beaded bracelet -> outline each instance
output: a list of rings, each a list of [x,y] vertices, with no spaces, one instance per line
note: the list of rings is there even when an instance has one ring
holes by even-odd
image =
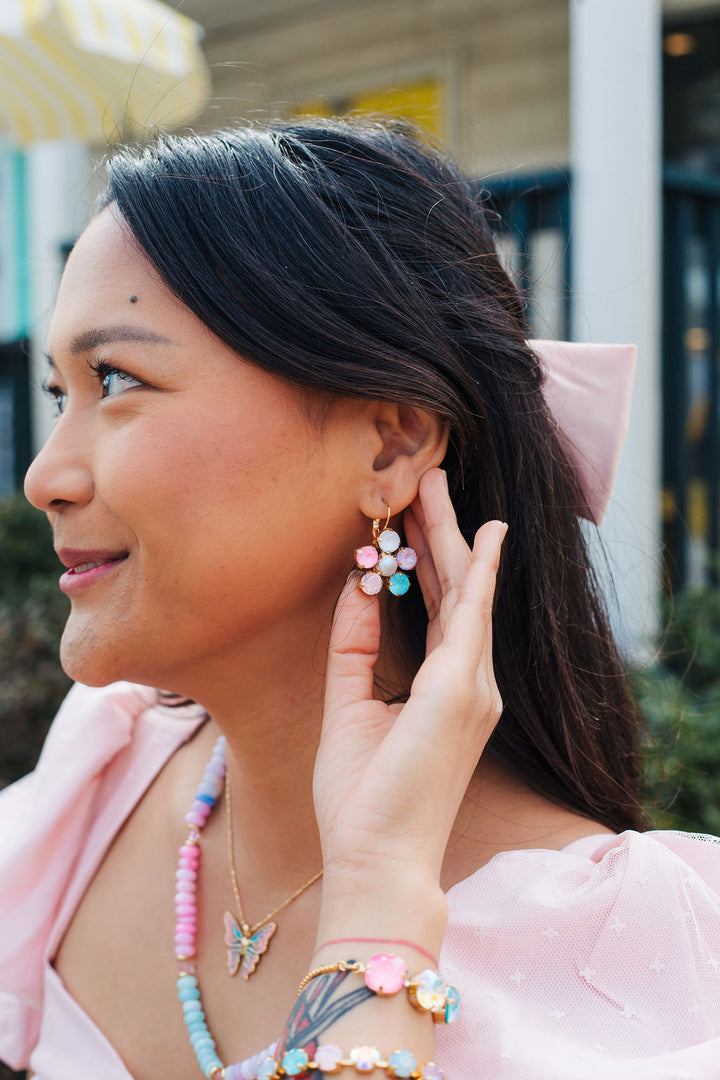
[[[366,986],[378,996],[391,996],[406,988],[410,1002],[419,1011],[431,1013],[435,1022],[450,1024],[456,1020],[459,1012],[460,996],[457,988],[445,983],[437,972],[427,968],[410,978],[403,960],[392,954],[376,954],[365,964],[355,961],[341,961],[321,966],[309,972],[300,983],[297,992],[299,996],[311,980],[319,975],[338,971],[345,972],[352,971],[363,975]]]
[[[313,1069],[325,1073],[336,1073],[342,1068],[353,1068],[360,1073],[368,1073],[377,1068],[386,1070],[388,1075],[406,1080],[444,1080],[444,1074],[432,1061],[419,1067],[411,1051],[399,1049],[390,1054],[387,1060],[383,1060],[376,1047],[365,1045],[353,1047],[347,1057],[343,1056],[341,1049],[333,1044],[324,1044],[317,1047],[312,1061],[308,1052],[302,1049],[293,1049],[286,1051],[280,1062],[270,1056],[259,1063],[256,1080],[279,1080],[284,1077],[301,1077]]]

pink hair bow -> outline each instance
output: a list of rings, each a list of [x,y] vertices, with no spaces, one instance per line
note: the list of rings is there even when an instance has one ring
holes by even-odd
[[[539,358],[546,373],[544,396],[560,428],[567,451],[577,471],[588,506],[577,509],[581,515],[600,525],[606,512],[628,426],[632,388],[636,365],[636,346],[573,343],[544,340],[534,340],[527,342]]]

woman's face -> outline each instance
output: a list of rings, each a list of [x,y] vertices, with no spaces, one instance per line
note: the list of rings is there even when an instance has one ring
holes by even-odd
[[[363,402],[339,402],[321,436],[301,409],[293,387],[239,358],[171,294],[133,243],[112,205],[95,218],[73,249],[63,277],[49,335],[50,383],[62,409],[51,437],[27,473],[26,492],[31,502],[49,514],[57,550],[69,565],[102,562],[101,567],[63,575],[72,607],[60,650],[64,666],[74,678],[95,685],[122,678],[188,693],[193,666],[231,662],[246,641],[287,619],[326,617],[352,561],[353,547],[366,542],[370,523],[361,511],[358,496],[368,464],[383,444],[372,425],[361,423]]]

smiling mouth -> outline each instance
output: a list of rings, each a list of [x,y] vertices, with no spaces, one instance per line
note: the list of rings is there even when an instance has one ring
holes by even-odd
[[[122,561],[127,558],[127,555],[123,555],[112,559],[107,559],[83,563],[70,568],[67,572],[68,574],[77,575],[87,572],[99,566]]]

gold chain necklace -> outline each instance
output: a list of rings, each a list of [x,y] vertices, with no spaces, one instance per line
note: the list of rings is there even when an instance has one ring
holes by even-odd
[[[316,873],[298,889],[256,923],[249,925],[244,914],[241,901],[234,858],[234,843],[232,819],[232,803],[229,771],[225,776],[228,858],[234,895],[240,922],[228,911],[224,912],[225,942],[227,949],[227,963],[230,976],[234,976],[239,969],[242,976],[247,980],[258,965],[261,955],[266,951],[269,941],[277,929],[277,924],[271,920],[304,892],[323,875],[322,869]]]

